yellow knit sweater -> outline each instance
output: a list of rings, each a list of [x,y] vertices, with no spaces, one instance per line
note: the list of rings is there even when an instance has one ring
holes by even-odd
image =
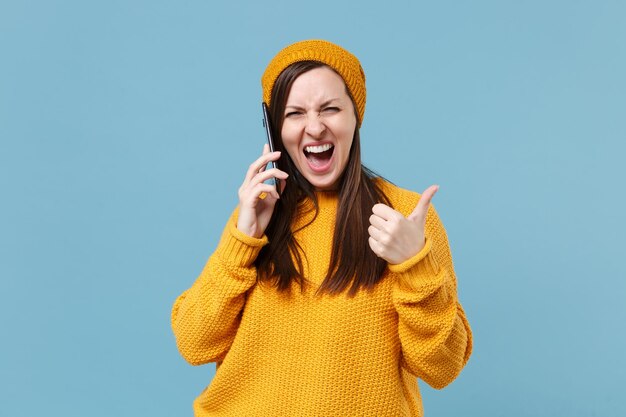
[[[222,361],[211,383],[194,402],[195,416],[263,417],[364,416],[423,416],[423,411],[416,376],[435,388],[442,388],[455,379],[469,358],[472,346],[471,331],[463,310],[457,299],[457,286],[446,233],[433,207],[429,209],[426,224],[426,245],[422,251],[402,264],[388,266],[383,278],[372,292],[360,291],[353,299],[344,294],[315,296],[315,291],[324,279],[329,261],[337,203],[336,193],[318,193],[320,209],[315,222],[294,234],[306,254],[305,277],[309,284],[303,294],[295,282],[290,294],[282,294],[265,284],[256,284],[256,272],[253,262],[268,238],[255,239],[242,233],[236,228],[237,209],[227,224],[218,246],[194,284],[176,300],[172,312],[172,325],[180,353],[192,365]],[[407,216],[419,201],[418,195],[383,182],[383,188],[395,209]]]

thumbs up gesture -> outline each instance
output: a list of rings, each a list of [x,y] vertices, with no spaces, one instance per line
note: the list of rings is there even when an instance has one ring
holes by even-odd
[[[373,213],[370,217],[370,225],[368,229],[370,247],[376,255],[384,259],[390,264],[399,264],[409,259],[418,253],[424,247],[425,241],[424,233],[427,211],[433,196],[439,190],[439,185],[432,185],[424,191],[416,207],[407,217],[385,204],[377,204],[372,208]]]

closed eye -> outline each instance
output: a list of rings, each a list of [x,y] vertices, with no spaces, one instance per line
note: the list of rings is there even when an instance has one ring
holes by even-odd
[[[337,107],[328,107],[323,109],[324,112],[337,112],[341,110]]]

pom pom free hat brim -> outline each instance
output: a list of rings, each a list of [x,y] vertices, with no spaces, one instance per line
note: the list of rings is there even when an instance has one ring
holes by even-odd
[[[263,101],[271,108],[271,93],[277,79],[282,72],[291,64],[303,61],[314,61],[323,63],[337,72],[344,80],[356,107],[359,119],[358,124],[362,124],[365,109],[366,97],[365,74],[358,59],[352,53],[333,43],[323,40],[305,40],[290,45],[281,50],[269,63],[261,79],[263,91]]]

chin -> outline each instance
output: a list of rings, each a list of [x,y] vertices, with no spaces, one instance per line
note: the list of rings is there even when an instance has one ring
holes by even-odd
[[[326,180],[318,180],[307,178],[308,182],[318,191],[330,191],[337,190],[338,185],[339,181],[337,178],[334,178]]]

